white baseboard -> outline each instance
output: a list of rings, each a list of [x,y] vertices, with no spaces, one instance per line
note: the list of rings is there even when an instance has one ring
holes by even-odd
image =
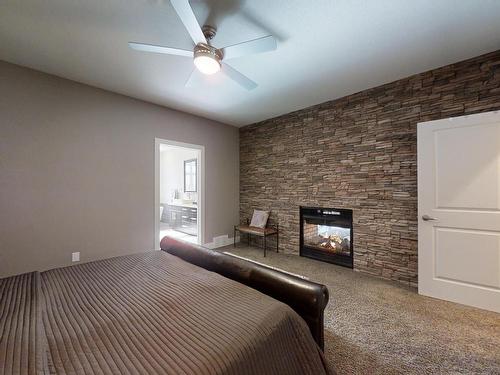
[[[214,249],[226,246],[231,245],[234,243],[234,238],[227,235],[223,235],[223,236],[214,237],[212,242],[208,243],[206,243],[202,246],[206,247],[210,249]],[[236,242],[240,242],[240,237],[236,235]]]

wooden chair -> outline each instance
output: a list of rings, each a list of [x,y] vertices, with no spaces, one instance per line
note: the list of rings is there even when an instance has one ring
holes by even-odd
[[[236,247],[236,233],[239,232],[240,234],[240,239],[242,233],[247,234],[248,241],[248,245],[250,245],[250,235],[258,236],[263,238],[264,256],[266,258],[267,243],[267,237],[275,235],[276,237],[276,252],[278,252],[279,244],[279,223],[274,227],[268,227],[262,228],[250,226],[250,222],[249,219],[246,219],[246,225],[234,225],[234,247]]]

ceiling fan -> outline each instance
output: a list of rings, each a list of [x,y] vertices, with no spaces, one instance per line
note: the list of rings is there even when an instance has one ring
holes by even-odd
[[[186,82],[186,86],[190,86],[194,77],[198,71],[207,75],[215,74],[219,71],[246,89],[251,90],[257,87],[256,83],[226,63],[227,60],[252,54],[276,50],[277,46],[275,38],[271,35],[248,41],[222,48],[217,48],[211,45],[210,41],[216,34],[216,28],[212,26],[206,25],[200,27],[193,12],[188,0],[170,0],[171,4],[190,35],[194,43],[194,50],[187,50],[162,46],[132,42],[128,43],[130,47],[135,50],[150,52],[183,56],[193,58],[195,68]]]

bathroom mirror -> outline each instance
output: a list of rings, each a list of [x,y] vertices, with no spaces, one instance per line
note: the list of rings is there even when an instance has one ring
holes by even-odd
[[[196,192],[197,190],[196,181],[197,183],[197,159],[191,159],[189,160],[185,160],[184,163],[184,192]]]

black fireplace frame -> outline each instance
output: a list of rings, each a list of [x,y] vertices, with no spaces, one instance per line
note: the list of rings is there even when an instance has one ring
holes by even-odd
[[[308,257],[314,259],[331,263],[350,268],[353,268],[353,261],[354,255],[353,250],[354,246],[353,237],[354,232],[353,227],[353,211],[349,209],[326,208],[322,207],[312,207],[300,206],[300,248],[299,250],[300,256]],[[332,253],[320,250],[304,245],[304,235],[303,231],[304,225],[304,215],[308,216],[313,215],[318,219],[322,219],[326,221],[340,216],[346,222],[350,224],[350,255]],[[343,225],[334,224],[342,227],[346,227]]]

